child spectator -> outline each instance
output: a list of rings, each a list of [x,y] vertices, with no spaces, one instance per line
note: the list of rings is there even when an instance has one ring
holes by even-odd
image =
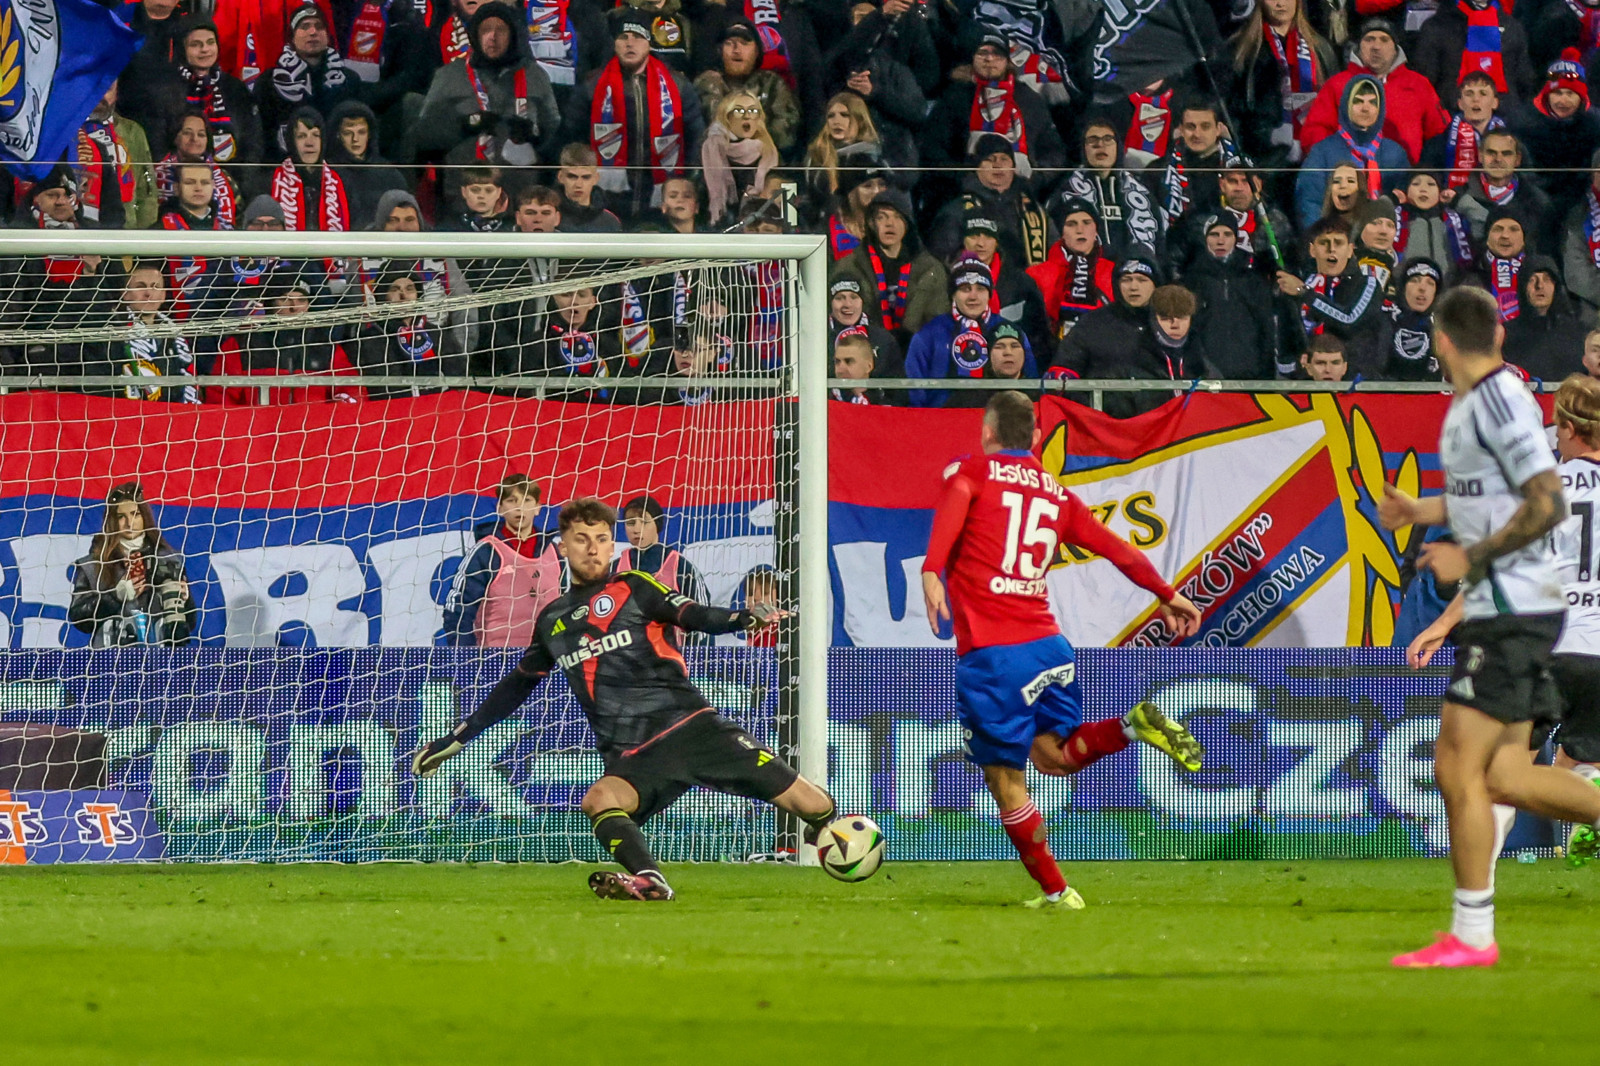
[[[1348,369],[1343,340],[1335,334],[1324,332],[1311,338],[1307,350],[1301,357],[1301,367],[1306,379],[1315,382],[1343,382]]]
[[[1099,235],[1099,221],[1093,205],[1087,200],[1072,198],[1061,203],[1060,237],[1052,247],[1045,263],[1028,269],[1028,273],[1038,287],[1054,339],[1058,342],[1067,335],[1081,317],[1112,302],[1115,297],[1114,262],[1101,246]]]
[[[1399,295],[1393,317],[1390,348],[1385,373],[1389,380],[1414,381],[1440,381],[1439,362],[1432,349],[1434,306],[1443,286],[1444,276],[1439,264],[1425,257],[1407,258],[1401,269]]]
[[[597,187],[599,179],[598,156],[588,144],[573,143],[561,149],[556,179],[562,195],[560,206],[565,232],[594,233],[615,233],[622,229],[617,215],[607,207],[607,194]]]
[[[877,323],[871,321],[865,313],[860,281],[853,278],[840,278],[830,285],[830,309],[829,328],[836,352],[838,343],[846,334],[864,336],[872,349],[874,375],[884,377],[902,377],[905,370],[900,347],[894,336]]]
[[[503,478],[496,489],[497,520],[480,524],[473,529],[478,544],[459,567],[444,609],[442,634],[446,645],[474,647],[525,647],[532,642],[534,622],[545,606],[561,594],[562,566],[555,540],[538,529],[536,521],[542,509],[540,486],[525,473],[512,473]]]
[[[635,570],[651,575],[659,582],[699,603],[711,603],[705,584],[699,572],[679,550],[669,545],[665,539],[665,512],[663,506],[653,495],[638,495],[627,501],[622,508],[623,523],[629,546],[620,552],[616,568],[618,572]]]
[[[1469,227],[1459,213],[1442,202],[1442,188],[1438,171],[1419,170],[1413,172],[1404,190],[1398,192],[1396,250],[1404,262],[1420,258],[1430,260],[1439,270],[1448,271],[1450,276],[1470,268],[1473,254]]]

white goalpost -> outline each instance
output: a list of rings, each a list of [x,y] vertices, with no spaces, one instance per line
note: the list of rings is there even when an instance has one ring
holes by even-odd
[[[729,637],[685,646],[691,674],[713,700],[820,783],[828,781],[827,681],[833,627],[827,539],[827,248],[818,236],[216,232],[0,230],[0,532],[0,799],[39,808],[22,829],[0,829],[0,848],[31,848],[29,861],[180,860],[595,859],[574,799],[597,766],[570,698],[540,695],[479,754],[438,783],[410,780],[408,752],[436,726],[468,712],[516,659],[470,604],[483,531],[501,520],[499,491],[508,475],[530,475],[546,505],[531,536],[549,537],[564,499],[594,493],[615,507],[646,496],[664,505],[663,538],[701,594],[726,607],[769,595],[798,610],[769,650]],[[797,829],[753,804],[690,799],[657,826],[669,860],[804,855]],[[150,516],[151,539],[114,528],[119,501]]]

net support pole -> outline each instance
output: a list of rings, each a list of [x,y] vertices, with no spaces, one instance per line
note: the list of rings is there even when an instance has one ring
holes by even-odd
[[[831,368],[828,339],[828,261],[826,244],[821,242],[799,261],[800,283],[795,380],[798,404],[798,467],[799,679],[797,771],[824,789],[828,782],[828,658],[832,635],[828,535],[828,443],[827,382]],[[801,848],[801,862],[815,864],[814,848]]]

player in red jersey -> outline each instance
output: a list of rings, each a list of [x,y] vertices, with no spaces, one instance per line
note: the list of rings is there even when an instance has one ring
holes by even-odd
[[[1151,703],[1140,703],[1121,718],[1084,723],[1073,648],[1063,637],[1048,602],[1046,575],[1062,543],[1083,547],[1109,560],[1128,578],[1157,597],[1161,619],[1181,638],[1197,632],[1201,611],[1161,577],[1141,552],[1107,529],[1079,499],[1060,485],[1032,455],[1038,438],[1032,402],[1021,392],[1002,392],[988,400],[981,431],[982,455],[952,464],[934,522],[923,570],[924,596],[931,626],[953,620],[958,652],[957,693],[967,758],[981,768],[986,786],[998,804],[1002,825],[1027,869],[1045,893],[1029,907],[1081,909],[1085,902],[1066,882],[1049,847],[1044,819],[1028,795],[1025,772],[1030,757],[1038,771],[1055,776],[1073,773],[1137,740],[1153,745],[1190,771],[1200,770],[1204,749],[1183,726],[1168,719]]]

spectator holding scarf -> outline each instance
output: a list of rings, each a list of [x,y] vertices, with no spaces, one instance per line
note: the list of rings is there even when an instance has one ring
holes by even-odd
[[[566,115],[567,140],[589,144],[599,159],[599,187],[609,195],[609,204],[631,220],[660,205],[662,187],[668,178],[682,175],[697,157],[706,126],[699,98],[684,76],[653,55],[651,20],[631,6],[613,11],[612,23],[614,58],[573,92]]]
[[[1538,81],[1529,57],[1527,38],[1521,22],[1503,9],[1499,0],[1445,0],[1417,34],[1415,69],[1433,84],[1444,107],[1453,109],[1461,80],[1471,71],[1482,71],[1490,76],[1498,93],[1526,102],[1531,96]]]
[[[419,150],[444,152],[447,163],[465,166],[528,166],[553,160],[559,150],[561,121],[548,75],[531,55],[522,17],[508,4],[496,1],[479,5],[469,22],[470,53],[435,72],[417,122],[416,143]]]
[[[1093,204],[1084,199],[1070,198],[1060,204],[1060,237],[1052,247],[1045,263],[1029,268],[1028,273],[1038,287],[1055,341],[1063,340],[1082,317],[1115,300],[1113,260],[1104,250],[1099,238],[1099,220]],[[1136,249],[1137,257],[1154,259],[1147,249]]]

